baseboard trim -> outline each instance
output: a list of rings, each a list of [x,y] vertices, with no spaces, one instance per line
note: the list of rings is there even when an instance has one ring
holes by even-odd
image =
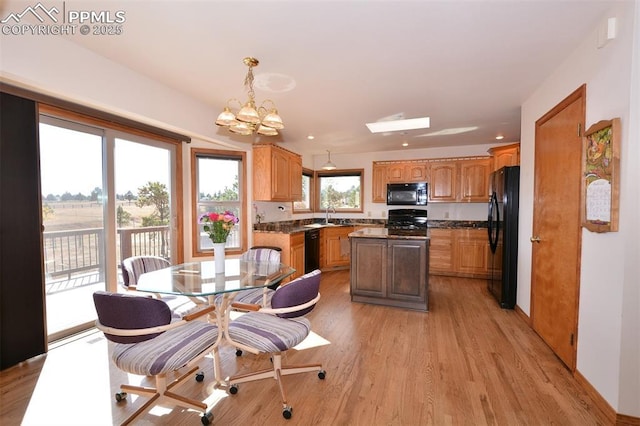
[[[594,402],[595,406],[604,414],[611,424],[616,424],[616,419],[617,413],[591,384],[576,368],[573,375],[576,380]]]
[[[523,321],[531,328],[532,328],[532,323],[530,318],[517,304],[514,308],[514,310]]]
[[[583,375],[576,369],[573,374],[574,377],[578,383],[585,391],[594,402],[596,408],[602,412],[603,414],[612,425],[619,426],[640,426],[640,418],[632,416],[617,413]],[[532,322],[530,317],[516,304],[514,310],[521,319],[532,328]]]
[[[640,417],[635,417],[621,414],[617,414],[616,417],[616,426],[640,426]]]

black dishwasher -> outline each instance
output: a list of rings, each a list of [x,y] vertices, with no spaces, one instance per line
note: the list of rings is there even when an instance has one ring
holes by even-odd
[[[320,229],[313,229],[305,231],[305,274],[319,268],[319,245]]]

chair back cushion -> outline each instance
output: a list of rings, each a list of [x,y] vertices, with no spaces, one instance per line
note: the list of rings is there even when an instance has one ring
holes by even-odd
[[[136,256],[127,258],[122,261],[122,270],[123,282],[125,287],[133,286],[137,285],[139,277],[144,273],[166,268],[171,266],[170,262],[163,258],[155,256]]]
[[[242,255],[242,260],[252,260],[262,262],[275,262],[279,263],[281,258],[281,254],[278,250],[270,248],[262,247],[256,247],[249,250]]]
[[[171,311],[166,303],[158,299],[123,294],[98,291],[93,294],[94,303],[100,324],[109,327],[120,329],[141,329],[165,325],[171,322]],[[135,343],[151,339],[162,333],[158,333],[138,336],[119,336],[105,333],[107,339],[119,343]]]
[[[271,307],[275,309],[290,307],[306,303],[314,299],[318,294],[320,285],[321,271],[318,268],[288,283],[278,287],[272,297],[271,302]],[[309,307],[295,312],[276,314],[283,318],[291,318],[305,315],[314,309],[315,305]]]

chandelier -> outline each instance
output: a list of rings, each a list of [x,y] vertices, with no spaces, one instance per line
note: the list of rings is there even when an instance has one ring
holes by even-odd
[[[244,83],[248,93],[248,101],[243,104],[238,100],[234,98],[228,100],[227,105],[217,118],[215,122],[216,125],[228,128],[231,132],[242,135],[251,135],[254,133],[267,136],[273,136],[278,135],[278,131],[284,128],[282,120],[278,113],[274,103],[268,99],[262,102],[260,106],[256,107],[253,85],[254,77],[252,69],[260,64],[256,58],[251,57],[247,57],[242,61],[249,68]],[[231,103],[237,103],[238,107],[237,113],[232,112]]]

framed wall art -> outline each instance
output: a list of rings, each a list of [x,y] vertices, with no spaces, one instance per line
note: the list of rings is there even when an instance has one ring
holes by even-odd
[[[620,133],[620,121],[618,117],[613,119],[601,121],[589,127],[583,136],[583,166],[582,189],[583,193],[582,212],[582,226],[593,232],[618,232],[619,196]]]

